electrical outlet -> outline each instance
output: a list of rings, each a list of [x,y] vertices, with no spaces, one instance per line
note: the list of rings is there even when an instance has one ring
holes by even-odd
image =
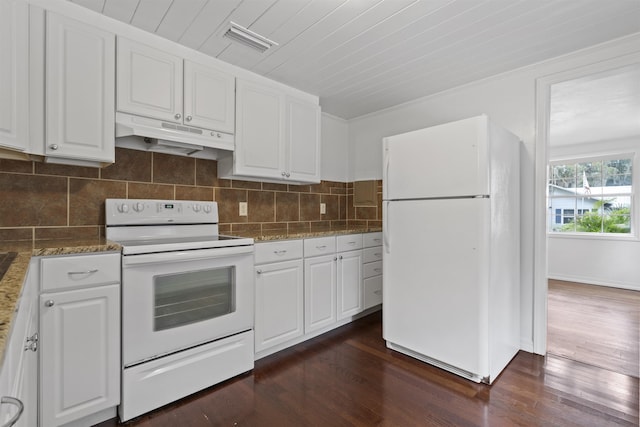
[[[248,214],[248,206],[247,202],[239,202],[239,216],[247,216]]]
[[[326,203],[320,203],[320,214],[326,214]]]

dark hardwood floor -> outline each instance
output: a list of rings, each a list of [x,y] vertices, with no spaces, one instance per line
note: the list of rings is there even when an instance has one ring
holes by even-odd
[[[492,386],[476,384],[386,348],[381,336],[381,316],[378,312],[322,336],[258,361],[253,371],[130,421],[127,425],[145,427],[198,426],[638,426],[639,379],[555,356],[543,357],[523,352],[519,353]],[[116,420],[100,423],[100,427],[117,426]]]
[[[547,347],[548,353],[603,368],[615,372],[638,377],[640,366],[640,292],[550,279],[548,283],[548,310]]]

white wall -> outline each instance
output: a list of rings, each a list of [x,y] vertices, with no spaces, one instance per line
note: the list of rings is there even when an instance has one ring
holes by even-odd
[[[640,52],[640,33],[631,36],[528,67],[463,86],[409,103],[351,120],[349,124],[349,180],[380,179],[382,175],[382,152],[381,139],[385,136],[486,113],[495,122],[519,136],[524,142],[521,157],[521,243],[521,314],[521,344],[523,349],[531,351],[533,347],[534,279],[534,174],[536,114],[536,79],[545,76],[628,54]]]
[[[640,220],[640,198],[636,197],[633,201],[632,212],[636,212],[632,220],[635,236],[609,236],[603,237],[562,235],[550,234],[548,240],[548,274],[550,278],[601,285],[613,286],[627,289],[640,290],[640,242],[638,235]],[[634,175],[634,187],[640,189],[640,173],[638,172],[640,148],[640,134],[637,138],[602,141],[587,144],[556,146],[550,146],[550,160],[560,160],[631,153],[635,154]]]
[[[331,181],[348,182],[348,121],[322,112],[321,121],[321,179]]]

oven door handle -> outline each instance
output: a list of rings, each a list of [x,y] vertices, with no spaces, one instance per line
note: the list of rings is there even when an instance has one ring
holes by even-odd
[[[253,253],[255,247],[251,246],[238,246],[236,247],[229,247],[206,249],[155,253],[149,254],[127,255],[123,256],[123,266],[129,266],[147,264],[152,264],[184,262],[207,259],[221,258]]]

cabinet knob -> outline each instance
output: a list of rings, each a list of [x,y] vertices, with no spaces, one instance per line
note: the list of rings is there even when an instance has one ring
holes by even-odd
[[[284,172],[281,172],[281,175],[284,177],[286,177],[286,172],[282,171]]]
[[[258,270],[255,272],[259,275],[262,274],[262,270],[258,269],[260,270]]]
[[[186,117],[186,121],[190,122],[192,119],[192,115],[191,117],[190,115]]]
[[[178,120],[182,117],[180,113],[176,113],[175,116],[174,116],[176,120]]]
[[[56,144],[52,144],[48,147],[52,150],[58,150],[59,146]]]
[[[52,300],[47,300],[44,304],[46,307],[50,307],[54,306],[55,302]]]
[[[290,177],[290,173],[287,172],[286,175],[287,179],[288,178]]]
[[[342,254],[340,257],[339,255],[339,259],[342,260],[343,258]]]

